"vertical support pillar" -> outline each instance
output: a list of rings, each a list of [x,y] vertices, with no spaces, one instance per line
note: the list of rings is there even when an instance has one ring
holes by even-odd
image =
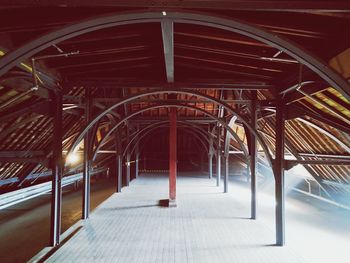
[[[213,175],[213,169],[212,171],[213,165],[213,153],[210,152],[208,155],[208,164],[209,168],[208,166],[209,172],[209,179],[212,179]]]
[[[126,162],[126,186],[129,186],[130,182],[130,165],[131,167],[130,158],[130,153],[131,152],[127,151]]]
[[[210,138],[208,158],[208,163],[209,179],[212,179],[213,175],[213,170],[212,172],[213,164],[213,140],[214,139]]]
[[[169,207],[173,207],[176,206],[176,188],[177,166],[177,110],[175,107],[171,107],[173,108],[170,108],[170,121],[169,142]]]
[[[139,174],[139,152],[136,153],[135,168],[135,178],[138,178]]]
[[[249,148],[250,156],[250,162],[251,184],[251,219],[256,219],[257,215],[257,181],[256,174],[257,152],[257,148],[256,144],[257,144],[255,135],[251,132],[250,133],[250,150]],[[251,124],[252,128],[256,130],[257,128],[257,111],[256,98],[257,94],[256,91],[252,91],[252,96],[253,96],[252,100],[251,109]]]
[[[285,204],[284,181],[284,139],[285,135],[284,132],[285,120],[284,105],[282,100],[277,100],[276,111],[276,151],[274,165],[275,187],[276,213],[276,245],[280,246],[284,246],[285,242]]]
[[[137,139],[137,142],[135,152],[135,178],[138,178],[139,174],[139,156],[140,158],[139,149],[139,142]],[[138,132],[139,130],[139,126],[137,130]]]
[[[116,158],[116,192],[121,192],[122,186],[122,165],[121,146],[121,141],[120,141],[118,129],[115,132],[115,142]]]
[[[84,139],[84,157],[83,180],[83,191],[82,214],[82,219],[86,219],[89,217],[90,207],[90,176],[91,160],[90,155],[91,137],[91,133],[92,132],[88,131],[85,136]],[[91,91],[88,87],[85,90],[85,118],[86,124],[88,124],[91,118],[91,112],[92,102]]]
[[[118,152],[117,159],[117,186],[116,190],[117,192],[121,192],[122,184],[122,157]]]
[[[126,186],[129,186],[130,182],[130,152],[128,148],[126,155],[126,161],[125,159],[126,164],[125,167],[126,177]],[[126,141],[126,146],[129,141],[130,137],[129,132],[129,128],[130,128],[128,124],[126,126],[126,136],[127,140]]]
[[[229,154],[226,154],[225,157],[225,161],[224,178],[224,193],[228,193],[228,186],[229,170]]]
[[[220,186],[221,172],[221,126],[218,126],[218,133],[217,137],[218,143],[217,141],[218,146],[217,151],[217,165],[216,184],[218,186]]]
[[[62,138],[63,134],[62,127],[62,94],[56,92],[54,100],[55,102],[55,107],[53,119],[53,136],[52,147],[53,153],[51,162],[52,176],[52,183],[51,206],[51,211],[50,234],[50,246],[55,246],[60,243],[61,221],[61,211],[62,195],[61,182],[63,170],[62,143]]]

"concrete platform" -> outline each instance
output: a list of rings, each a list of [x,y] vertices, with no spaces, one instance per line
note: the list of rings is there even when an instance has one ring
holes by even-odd
[[[244,204],[236,199],[233,194],[223,194],[221,188],[215,187],[215,181],[206,178],[182,177],[178,178],[178,191],[177,208],[169,208],[164,205],[164,201],[168,196],[168,182],[167,177],[155,176],[142,176],[132,182],[129,188],[124,188],[122,193],[113,195],[98,207],[84,224],[83,228],[46,261],[49,262],[148,262],[156,263],[177,262],[181,263],[188,262],[236,262],[240,263],[249,262],[269,263],[278,262],[305,262],[302,258],[288,246],[283,248],[273,246],[274,240],[273,226],[266,226],[263,222],[250,220],[247,216],[249,211],[248,202]]]

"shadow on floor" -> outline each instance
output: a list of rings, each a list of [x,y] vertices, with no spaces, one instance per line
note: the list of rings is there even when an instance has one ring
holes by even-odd
[[[157,204],[148,204],[142,205],[128,206],[120,207],[106,208],[100,209],[103,210],[125,210],[138,209],[154,207],[168,207],[169,203],[169,200],[167,199],[162,199],[164,200],[159,200]]]

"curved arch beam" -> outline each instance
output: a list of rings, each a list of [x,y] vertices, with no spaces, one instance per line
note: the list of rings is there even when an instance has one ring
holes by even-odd
[[[155,123],[151,124],[136,132],[131,135],[132,139],[129,141],[132,141],[141,133],[151,127],[166,123],[170,122],[168,121],[162,121]],[[184,121],[179,121],[179,123],[181,123],[185,124],[185,125],[197,130],[203,137],[203,138],[209,142],[209,138],[208,140],[206,137],[207,134],[194,124]],[[93,160],[95,160],[96,156],[99,153],[96,151],[97,147],[94,152],[93,156]],[[98,149],[99,149],[104,146],[102,145],[98,146],[97,145]],[[123,154],[124,156],[125,154],[125,150]],[[104,144],[109,142],[107,141],[108,142],[104,142]],[[125,147],[128,148],[128,146]],[[129,143],[130,145],[130,142]]]
[[[160,125],[164,125],[165,123],[169,123],[169,121],[159,121],[161,122],[154,123],[149,125],[138,131],[133,134],[131,139],[127,145],[126,146],[122,154],[122,156],[124,156],[126,152],[126,151],[130,146],[131,144],[140,134],[148,129],[149,129],[156,126],[159,127]],[[184,124],[183,128],[184,127],[188,126],[192,129],[197,131],[201,136],[205,140],[209,142],[209,139],[206,138],[206,134],[200,128],[193,124],[184,121],[180,121],[178,122]],[[93,162],[96,158],[98,153],[98,150],[104,145],[100,145],[100,142],[99,145],[95,150],[93,156]],[[107,143],[106,141],[104,144]]]
[[[248,152],[246,151],[245,150],[245,146],[243,142],[243,140],[242,142],[236,133],[235,134],[233,137],[237,141],[246,157],[247,157]],[[206,138],[206,134],[196,126],[193,124],[191,124],[192,126],[196,128],[200,131],[201,131],[203,136],[207,141],[209,145],[211,140]],[[217,147],[217,142],[218,141],[214,140],[214,136],[212,134],[208,133],[213,139],[213,145],[214,143],[217,149],[218,145]],[[218,155],[217,154],[217,151],[214,151],[214,156]],[[183,122],[189,124],[191,123],[185,122]],[[215,119],[218,120],[218,118]],[[208,148],[206,147],[205,147],[206,149]],[[209,149],[208,152],[209,154]],[[179,123],[181,123],[180,121]],[[197,107],[196,108],[197,110]]]
[[[147,132],[147,130],[153,130],[157,128],[161,128],[165,127],[168,122],[160,123],[156,123],[159,125],[152,125],[152,128],[150,125],[139,131],[141,132],[139,133],[133,137],[125,148],[123,152],[123,156],[124,156],[127,150],[131,145],[134,140],[138,137],[140,133],[145,132]],[[203,143],[203,139],[198,135],[193,127],[187,126],[179,126],[179,128],[190,128],[191,132],[191,134],[195,136],[203,145],[203,147],[208,151],[209,149],[207,144]],[[140,141],[138,140],[137,140],[135,144],[138,144],[136,143]],[[207,138],[204,138],[204,140],[207,140],[208,142]]]
[[[137,141],[132,148],[130,152],[130,155],[134,154],[133,153],[136,149],[137,142],[139,142],[144,138],[150,134],[152,134],[156,128],[163,128],[167,126],[162,126],[160,127],[154,127],[148,130],[143,134],[140,137]],[[199,140],[198,137],[197,138],[203,146],[204,147],[208,148],[203,141]],[[196,134],[192,131],[185,130],[185,132],[189,133],[193,135],[194,135]],[[125,151],[123,154],[124,157],[125,153]]]
[[[103,144],[102,140],[104,140],[110,136],[114,130],[118,128],[121,124],[130,118],[148,110],[166,107],[186,108],[201,112],[202,113],[207,116],[217,121],[229,131],[233,137],[239,139],[237,135],[234,132],[224,121],[209,113],[202,109],[191,106],[179,104],[161,104],[163,105],[158,105],[147,107],[138,111],[134,112],[120,120],[114,127],[109,130],[109,131],[101,141],[101,145]],[[245,151],[245,155],[247,150],[244,148],[241,150]],[[272,158],[268,160],[272,163]]]
[[[333,70],[324,62],[292,41],[286,39],[237,19],[217,17],[209,14],[189,12],[168,12],[165,17],[160,10],[159,12],[144,12],[120,13],[113,15],[86,20],[86,21],[64,27],[40,37],[32,41],[5,55],[0,61],[0,77],[2,76],[12,68],[21,62],[52,45],[77,36],[94,31],[107,28],[123,25],[142,23],[157,22],[168,20],[178,23],[193,24],[221,29],[247,36],[267,44],[284,52],[308,67],[341,93],[350,101],[350,85],[342,76]]]
[[[143,139],[153,133],[151,132],[154,132],[154,129],[152,129],[148,131],[140,137],[140,140]],[[130,152],[132,154],[136,149],[136,143],[132,148]],[[140,151],[142,151],[145,146],[141,146]],[[157,134],[159,132],[157,131],[153,134]]]
[[[190,127],[194,130],[196,130],[203,138],[205,140],[209,143],[208,144],[210,143],[210,139],[207,138],[207,134],[208,135],[212,137],[214,136],[210,133],[209,132],[207,133],[195,124],[185,121],[179,121],[177,122],[184,125],[183,127],[189,126]],[[151,127],[165,123],[169,123],[169,121],[163,121],[152,124],[151,124],[143,129],[140,133],[145,130],[146,130]],[[136,139],[139,134],[138,132],[131,140],[130,144],[135,139]],[[217,142],[215,141],[212,142],[215,144],[216,148],[217,146]],[[209,147],[207,146],[204,147],[209,151]],[[215,150],[213,154],[216,156],[216,153]],[[125,149],[123,154],[124,156],[125,154]],[[126,146],[126,148],[129,147],[131,146]]]
[[[225,144],[225,149],[224,153],[227,154],[228,154],[229,148],[231,146],[229,142],[229,140],[226,139],[228,138],[225,138],[224,142]],[[234,139],[240,144],[241,149],[244,149],[245,147],[245,145],[243,141],[237,136],[238,139]],[[235,116],[232,116],[228,125],[230,126],[235,122],[231,123],[231,122],[234,117],[236,121],[237,117]],[[214,134],[217,126],[214,126],[211,131],[211,134]],[[246,158],[248,156],[244,150],[243,152]],[[229,136],[230,138],[230,133],[226,134],[226,137]],[[215,140],[212,141],[216,143],[214,144],[217,144],[217,141]],[[215,150],[213,154],[216,156],[216,152]],[[227,149],[227,153],[226,151],[226,147],[228,147]],[[228,141],[228,143],[228,144],[225,143]],[[248,153],[248,150],[247,151]]]
[[[250,124],[238,113],[231,107],[228,104],[210,96],[197,92],[172,89],[167,90],[160,90],[148,91],[127,97],[123,100],[111,106],[94,118],[84,129],[81,134],[77,137],[75,142],[72,145],[69,151],[69,153],[73,150],[84,137],[88,130],[106,114],[112,110],[122,105],[133,101],[144,96],[160,94],[181,94],[194,95],[198,97],[206,99],[213,103],[217,104],[224,107],[231,115],[236,115],[239,120],[245,125],[249,128],[251,132],[255,135],[263,149],[264,149],[265,153],[270,164],[272,167],[272,158],[269,152],[267,147],[261,137],[256,130],[252,128]],[[226,127],[228,125],[221,120],[214,116],[210,114],[210,117],[220,122],[225,124]],[[237,137],[235,133],[231,133],[235,139]],[[208,112],[204,111],[204,115],[208,115]],[[240,147],[245,150],[245,145]],[[236,142],[239,142],[239,137]],[[195,109],[199,110],[198,108]]]
[[[224,151],[225,156],[228,156],[229,154],[229,150],[230,140],[231,138],[229,133],[226,133]],[[236,116],[233,116],[230,120],[228,124],[230,128],[231,126],[232,128],[232,126],[235,122],[237,118]]]
[[[207,138],[206,135],[213,137],[213,136],[210,132],[206,133],[194,124],[184,121],[177,121],[180,123],[187,124],[185,125],[190,126],[198,131],[208,143],[209,145],[210,139]],[[167,123],[170,121],[165,121],[156,123],[157,124],[163,123]],[[214,143],[217,148],[217,141],[213,140],[213,145]],[[209,147],[208,146],[204,147],[209,151]],[[216,152],[214,151],[213,155],[217,156],[216,155]],[[138,136],[136,136],[131,140],[133,140]],[[152,124],[147,127],[149,127],[155,124]],[[125,150],[123,154],[124,156],[125,154]]]
[[[206,137],[206,134],[200,129],[195,125],[188,122],[181,122],[181,121],[178,123],[182,123],[187,125],[188,126],[192,126],[192,127],[197,129],[198,131],[202,133],[203,138],[209,143],[209,141]],[[101,148],[104,142],[105,138],[103,138],[100,142],[94,153],[93,158],[94,161],[95,159],[99,149]],[[162,121],[164,122],[160,122],[153,124],[149,125],[148,127],[158,125],[156,124],[162,123],[166,123],[170,121]],[[139,133],[145,131],[147,127],[143,129],[141,131],[137,133],[131,141],[135,138],[136,138]],[[243,142],[239,142],[241,141],[237,142],[243,147],[244,146]],[[239,137],[237,136],[236,135],[235,139],[239,140]],[[126,147],[126,149],[128,148],[130,143],[129,141],[129,143]],[[124,150],[123,155],[124,156],[126,150]],[[105,137],[107,138],[108,137],[108,133]],[[242,148],[244,153],[245,153],[244,148]]]
[[[80,131],[75,132],[66,138],[62,141],[63,144],[69,140],[75,137],[75,136],[79,136],[81,134],[82,130]],[[98,126],[98,129],[103,128],[109,125],[110,123],[106,121],[104,122],[100,122]],[[67,154],[71,153],[72,152],[68,150]],[[76,141],[75,139],[74,141]]]

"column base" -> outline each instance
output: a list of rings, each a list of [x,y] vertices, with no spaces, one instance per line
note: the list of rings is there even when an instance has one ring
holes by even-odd
[[[168,207],[177,207],[177,205],[176,200],[169,199],[168,202]]]

